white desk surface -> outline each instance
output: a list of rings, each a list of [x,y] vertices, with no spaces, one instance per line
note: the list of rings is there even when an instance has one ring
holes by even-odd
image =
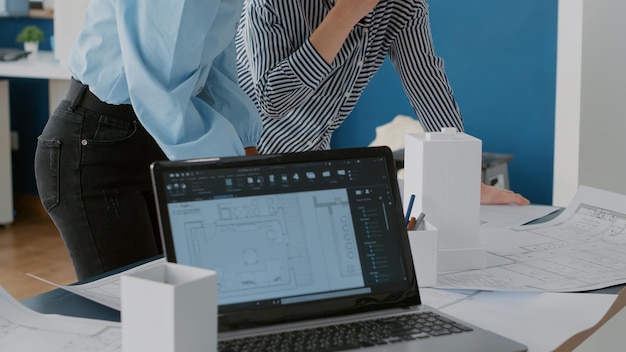
[[[45,79],[68,80],[71,78],[71,73],[67,67],[54,58],[54,53],[51,51],[40,51],[34,56],[30,56],[27,58],[14,61],[0,61],[0,77],[11,77],[28,78]]]
[[[592,335],[574,350],[574,352],[586,352],[609,351],[618,351],[623,349],[626,344],[626,335],[623,334],[623,327],[626,326],[626,308],[622,308],[620,311],[603,325]]]

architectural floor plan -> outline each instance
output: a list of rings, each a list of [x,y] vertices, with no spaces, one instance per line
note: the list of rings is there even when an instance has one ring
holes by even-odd
[[[89,351],[112,352],[121,352],[121,327],[120,323],[98,320],[41,314],[35,312],[25,307],[8,294],[1,286],[0,288],[0,351],[37,351],[60,352],[82,352]]]
[[[437,288],[464,288],[498,290],[567,292],[593,290],[626,282],[626,196],[582,186],[575,198],[565,211],[553,220],[542,224],[509,228],[481,230],[481,239],[489,251],[487,269],[453,273],[439,273]]]
[[[175,236],[184,236],[184,241],[177,240],[177,262],[213,269],[218,273],[220,304],[244,300],[249,295],[271,298],[279,292],[283,295],[297,295],[362,286],[361,269],[352,220],[349,209],[347,192],[342,189],[324,191],[289,193],[288,194],[219,199],[171,204],[169,209],[172,229]],[[340,255],[326,255],[332,251]]]

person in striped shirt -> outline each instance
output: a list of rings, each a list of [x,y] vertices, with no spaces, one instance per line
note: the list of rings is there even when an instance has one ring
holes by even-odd
[[[453,127],[464,132],[462,115],[454,97],[443,66],[443,60],[434,53],[426,0],[246,0],[236,35],[237,65],[240,85],[256,104],[262,116],[263,130],[258,146],[259,152],[264,154],[329,149],[332,135],[353,109],[366,86],[388,56],[396,69],[409,99],[425,131],[439,131],[444,127]],[[528,200],[515,192],[481,184],[481,204],[529,204]]]

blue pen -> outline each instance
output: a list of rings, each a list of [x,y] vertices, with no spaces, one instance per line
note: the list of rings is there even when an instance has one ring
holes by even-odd
[[[410,198],[406,213],[405,218],[405,223],[408,225],[409,222],[412,209],[415,198],[415,196],[413,193]]]

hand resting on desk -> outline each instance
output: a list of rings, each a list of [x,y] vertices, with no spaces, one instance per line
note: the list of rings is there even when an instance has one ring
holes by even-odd
[[[257,148],[254,146],[250,146],[252,147],[245,147],[245,155],[248,156],[257,155],[259,154]]]
[[[500,205],[507,204],[526,205],[530,204],[530,201],[521,195],[510,190],[488,185],[481,183],[480,198],[480,203],[483,205]]]

